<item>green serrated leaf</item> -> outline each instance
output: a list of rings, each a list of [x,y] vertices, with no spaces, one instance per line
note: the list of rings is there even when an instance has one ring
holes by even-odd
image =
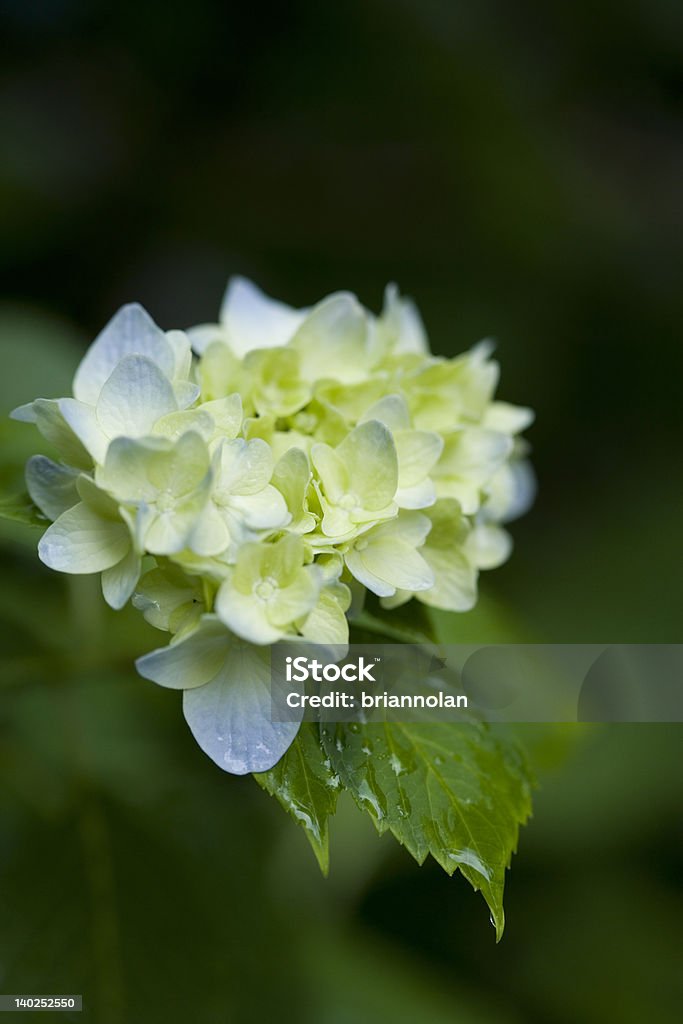
[[[48,525],[48,521],[34,504],[28,494],[23,493],[7,497],[0,498],[0,518],[33,526],[44,528]]]
[[[327,875],[329,868],[329,842],[328,821],[335,811],[340,780],[331,767],[320,740],[318,726],[310,723],[303,723],[294,742],[280,761],[270,771],[253,775],[256,781],[269,793],[277,798],[280,803],[303,828],[315,854],[323,874]]]
[[[331,765],[360,808],[369,813],[379,833],[391,831],[421,865],[429,853],[449,875],[458,869],[476,889],[481,891],[489,907],[499,941],[504,927],[503,894],[506,870],[517,845],[519,827],[531,814],[530,779],[518,747],[495,738],[485,724],[477,722],[429,722],[325,725],[321,730],[322,742]]]

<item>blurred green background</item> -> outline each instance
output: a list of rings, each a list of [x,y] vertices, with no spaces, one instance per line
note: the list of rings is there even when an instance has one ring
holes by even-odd
[[[303,305],[342,287],[377,309],[387,279],[416,297],[436,351],[453,355],[487,334],[498,338],[503,398],[534,406],[539,418],[530,433],[541,491],[533,511],[514,528],[516,552],[505,568],[484,576],[478,610],[438,621],[447,639],[567,642],[681,642],[681,231],[683,8],[671,0],[585,0],[556,4],[420,0],[265,3],[2,0],[4,55],[0,79],[0,262],[2,272],[0,414],[35,396],[65,394],[80,353],[120,303],[138,299],[165,328],[214,318],[228,274],[242,272],[285,301]],[[526,732],[541,785],[507,885],[507,934],[496,947],[485,906],[463,880],[416,864],[347,805],[332,828],[332,875],[324,882],[301,832],[251,780],[225,776],[200,752],[183,723],[178,699],[134,675],[131,660],[154,641],[136,615],[106,613],[92,581],[59,579],[38,564],[33,533],[2,527],[0,711],[0,992],[84,993],[87,1011],[62,1018],[109,1024],[243,1024],[284,1019],[310,1024],[561,1024],[679,1020],[683,990],[680,965],[683,860],[681,727],[623,725]],[[19,488],[23,461],[39,445],[31,429],[1,419],[2,489]]]

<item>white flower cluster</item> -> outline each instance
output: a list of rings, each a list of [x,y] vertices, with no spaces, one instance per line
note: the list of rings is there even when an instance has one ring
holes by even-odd
[[[531,411],[492,400],[499,373],[486,342],[454,360],[431,356],[417,308],[389,286],[381,316],[372,316],[350,293],[335,293],[310,309],[296,310],[268,298],[248,281],[237,277],[230,282],[217,324],[163,332],[139,304],[124,306],[97,337],[75,373],[72,398],[37,400],[14,411],[13,417],[35,423],[62,461],[35,456],[28,463],[25,480],[34,503],[52,522],[38,545],[41,559],[51,568],[68,573],[101,573],[104,599],[116,609],[131,599],[151,624],[172,634],[170,644],[138,660],[138,671],[159,683],[185,690],[185,714],[200,744],[226,771],[263,771],[277,761],[296,734],[296,724],[267,721],[267,646],[289,636],[326,644],[347,643],[349,607],[360,608],[366,588],[390,608],[414,598],[440,608],[463,612],[475,604],[478,570],[498,566],[510,553],[510,539],[500,524],[524,511],[531,497],[532,479],[518,434],[532,421]]]

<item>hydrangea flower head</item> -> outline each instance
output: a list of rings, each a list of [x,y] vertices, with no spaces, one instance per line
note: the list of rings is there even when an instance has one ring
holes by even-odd
[[[95,340],[75,373],[72,397],[37,400],[14,411],[14,418],[34,423],[59,456],[57,461],[35,455],[26,466],[26,483],[33,502],[51,523],[38,544],[43,563],[65,573],[100,573],[104,598],[115,609],[131,600],[151,625],[169,635],[169,642],[137,660],[140,674],[162,685],[185,690],[184,713],[201,747],[225,770],[240,774],[267,770],[279,760],[296,735],[298,723],[272,723],[269,718],[269,646],[285,639],[344,646],[349,638],[349,611],[370,591],[389,609],[415,598],[427,605],[460,613],[476,604],[478,571],[502,564],[512,546],[503,524],[529,507],[534,482],[520,434],[533,421],[531,412],[493,399],[499,372],[487,342],[452,360],[432,355],[418,309],[390,285],[380,316],[372,315],[349,293],[340,292],[305,310],[274,301],[242,277],[230,281],[217,323],[163,332],[139,305],[123,306]]]

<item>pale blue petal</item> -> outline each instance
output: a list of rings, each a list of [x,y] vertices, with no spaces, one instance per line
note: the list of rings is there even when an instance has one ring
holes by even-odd
[[[186,332],[178,329],[173,329],[165,332],[165,337],[173,352],[174,356],[174,371],[172,376],[174,380],[186,380],[189,376],[192,363],[192,354],[190,338]]]
[[[38,548],[40,558],[47,566],[55,570],[73,574],[87,574],[102,571],[118,563],[127,553],[131,544],[129,530],[125,523],[101,518],[83,501],[62,514],[48,529],[41,539]]]
[[[80,500],[75,484],[80,472],[70,467],[61,465],[40,454],[30,458],[26,466],[25,475],[28,492],[33,501],[49,519],[54,520]]]
[[[227,549],[231,541],[231,535],[225,518],[213,502],[209,501],[199,515],[189,537],[189,545],[192,551],[201,556],[208,557],[218,555]]]
[[[103,463],[106,455],[108,444],[108,438],[98,422],[95,408],[73,398],[58,399],[58,409],[67,425],[96,463]]]
[[[284,722],[271,721],[272,711],[270,649],[244,643],[232,645],[220,673],[209,684],[185,692],[183,696],[184,715],[199,746],[223,770],[238,775],[267,771],[280,760],[295,738],[299,728],[300,720]],[[304,714],[293,710],[291,715]]]
[[[243,277],[236,276],[231,278],[221,307],[220,318],[227,331],[231,348],[240,358],[253,349],[283,346],[289,342],[305,318],[307,311],[300,311],[270,298],[251,282]]]
[[[263,489],[269,483],[273,469],[273,455],[270,447],[264,440],[257,438],[248,441],[238,438],[224,442],[221,446],[215,485],[215,494],[232,494],[251,495]]]
[[[512,481],[511,492],[509,503],[502,516],[502,521],[506,523],[518,518],[527,512],[531,507],[536,497],[537,487],[536,477],[531,463],[525,459],[511,461],[507,467]]]
[[[141,559],[132,546],[128,553],[120,562],[103,572],[101,579],[103,595],[108,605],[116,610],[122,609],[132,595],[140,577],[141,565]]]
[[[420,313],[412,300],[400,296],[397,286],[393,283],[388,285],[385,290],[382,320],[394,342],[395,347],[394,351],[398,354],[409,353],[429,354],[429,347],[425,328]]]
[[[37,413],[32,400],[31,402],[18,406],[9,413],[9,417],[14,420],[21,422],[33,423],[37,423]]]
[[[175,354],[164,333],[154,322],[147,312],[137,302],[122,307],[100,333],[88,350],[77,370],[74,378],[73,391],[75,398],[92,405],[96,404],[103,385],[119,362],[127,355],[145,355],[157,364],[167,377],[173,378],[175,366]]]
[[[481,523],[475,526],[465,541],[464,551],[473,565],[481,569],[487,570],[496,568],[503,564],[509,557],[512,551],[512,538],[502,527],[492,524]]]
[[[202,324],[189,328],[186,332],[191,344],[193,350],[197,355],[202,356],[207,348],[215,342],[223,342],[227,341],[226,332],[225,328],[219,324]]]
[[[203,615],[198,628],[180,641],[155,650],[137,659],[136,668],[141,676],[165,687],[176,689],[184,689],[203,686],[215,677],[222,668],[234,639],[222,623],[214,615]]]
[[[12,418],[25,422],[34,422],[42,435],[59,453],[69,464],[84,469],[90,468],[93,460],[73,430],[66,422],[60,408],[60,400],[46,399],[36,399],[33,403],[17,408],[12,414]]]
[[[236,495],[230,499],[229,507],[247,527],[254,530],[265,529],[273,529],[283,527],[287,524],[291,517],[283,497],[279,491],[271,485],[267,485],[263,490],[258,493],[244,496]]]
[[[173,388],[177,407],[181,410],[187,409],[194,404],[199,397],[200,393],[200,389],[198,385],[190,381],[181,380],[174,382]]]
[[[155,362],[144,356],[127,356],[117,365],[103,386],[96,406],[97,418],[100,426],[109,439],[121,436],[141,437],[152,432],[152,428],[160,418],[178,410],[172,385]]]

